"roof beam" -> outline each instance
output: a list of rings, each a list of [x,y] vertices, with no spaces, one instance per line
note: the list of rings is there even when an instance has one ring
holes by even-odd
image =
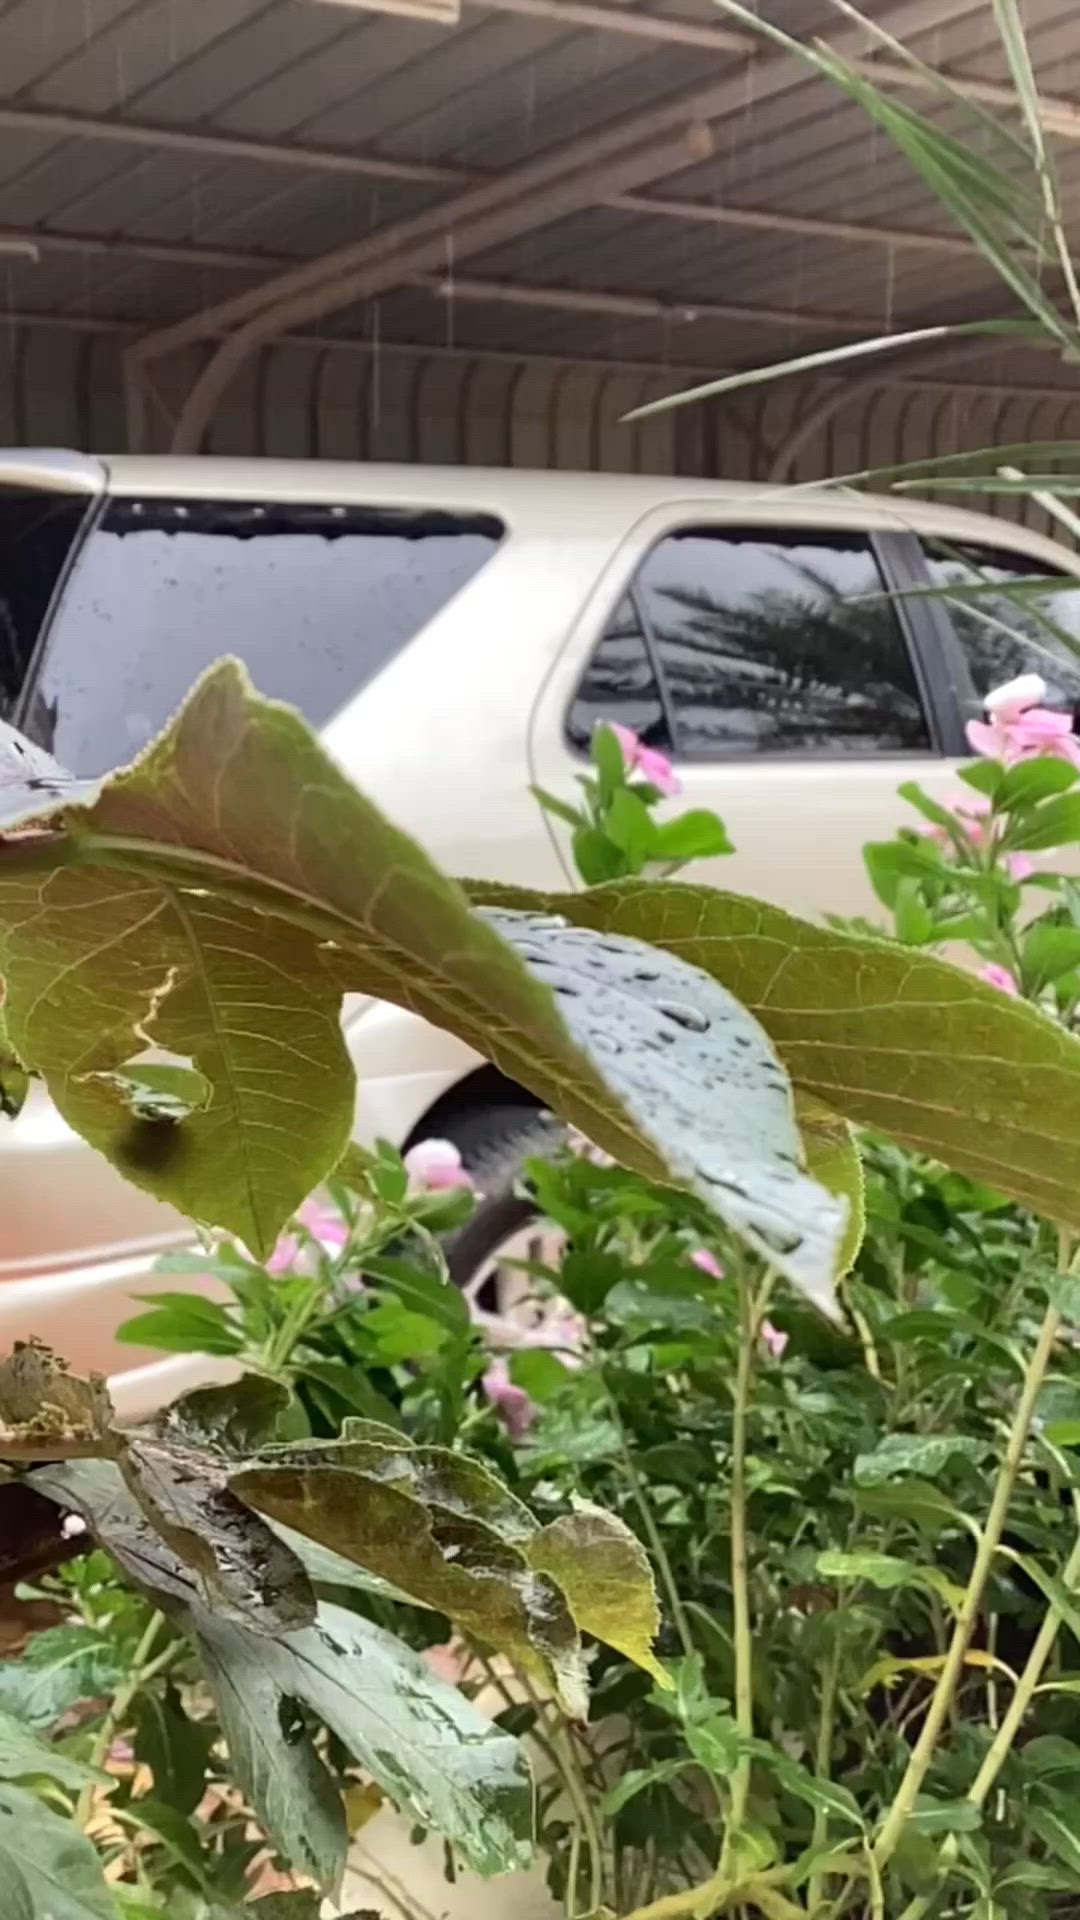
[[[451,279],[440,276],[421,276],[409,284],[424,288],[446,302],[462,301],[634,318],[654,318],[688,325],[701,320],[748,321],[760,325],[787,328],[798,326],[863,338],[872,323],[848,315],[685,298],[672,302],[650,295],[575,289],[557,286],[530,286],[490,280],[455,277]]]
[[[357,177],[458,185],[468,177],[459,169],[420,162],[394,160],[331,149],[300,147],[208,132],[194,132],[172,127],[45,110],[0,106],[0,129],[44,134],[59,140],[75,138],[148,148],[158,153],[172,152],[198,159],[253,160],[264,164]]]
[[[469,187],[439,207],[334,252],[136,344],[127,357],[131,427],[137,445],[143,375],[146,365],[162,354],[226,328],[234,330],[196,380],[179,419],[173,442],[177,451],[197,450],[216,405],[240,366],[262,342],[442,267],[448,233],[453,231],[455,259],[463,261],[512,238],[623,193],[632,192],[687,164],[687,129],[696,122],[739,110],[745,104],[747,64],[740,61],[702,86],[681,92],[610,122],[485,183]],[[753,60],[755,102],[776,98],[807,84],[807,70],[796,54],[760,51]],[[927,24],[928,0],[900,0],[888,10],[887,25],[901,37]],[[866,40],[861,25],[838,29],[833,43],[838,53],[861,58]]]
[[[216,268],[263,273],[287,266],[293,257],[256,251],[242,251],[190,242],[159,241],[150,237],[119,234],[106,234],[46,228],[23,228],[0,226],[0,254],[21,253],[29,259],[38,259],[42,254],[141,259],[167,265]]]
[[[913,249],[967,256],[979,252],[973,242],[954,234],[841,220],[817,216],[803,216],[772,209],[745,207],[630,194],[611,199],[604,204],[629,213],[728,227],[795,234],[817,239],[831,238],[849,242],[878,244],[901,249]]]
[[[490,10],[546,19],[573,28],[589,29],[665,44],[695,47],[753,57],[760,44],[754,35],[718,24],[697,22],[647,13],[635,7],[588,4],[583,0],[467,0],[467,4]]]

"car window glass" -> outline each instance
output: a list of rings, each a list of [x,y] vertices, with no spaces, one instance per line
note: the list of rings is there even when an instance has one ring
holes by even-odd
[[[1072,709],[1080,699],[1080,579],[1073,590],[1045,593],[1008,593],[1010,583],[1053,571],[1026,556],[969,542],[961,546],[925,541],[922,550],[934,586],[1002,585],[1003,592],[969,599],[949,598],[945,604],[966,659],[978,705],[989,691],[1021,673],[1038,672],[1047,682],[1047,705]]]
[[[503,528],[491,517],[367,508],[148,500],[116,500],[85,544],[53,624],[39,687],[39,709],[48,719],[37,735],[65,765],[82,774],[96,774],[128,760],[164,725],[198,675],[214,660],[228,653],[243,659],[259,692],[297,705],[313,724],[323,724],[370,680],[478,571],[496,548]]]
[[[678,755],[689,758],[814,751],[829,754],[929,751],[931,741],[904,632],[888,599],[869,537],[860,533],[700,527],[690,527],[658,542],[642,565],[635,587],[675,717]]]
[[[589,661],[568,716],[567,731],[571,744],[587,752],[595,724],[603,720],[617,722],[633,729],[648,745],[670,751],[671,747],[655,670],[633,600],[628,595],[619,603]]]
[[[15,715],[50,602],[87,511],[86,497],[31,489],[2,487],[0,491],[0,717],[9,720]]]

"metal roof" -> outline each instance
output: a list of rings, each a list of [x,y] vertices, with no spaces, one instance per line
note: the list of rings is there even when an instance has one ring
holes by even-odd
[[[345,0],[0,0],[0,309],[44,327],[123,331],[125,345],[179,325],[180,333],[147,352],[142,433],[154,445],[225,334],[290,335],[479,354],[555,355],[643,368],[722,368],[927,321],[1000,312],[1008,304],[994,276],[857,107],[795,60],[739,35],[707,0],[465,0],[456,26],[369,9]],[[864,0],[878,23],[991,99],[1007,78],[989,0]],[[1080,201],[1080,42],[1075,0],[1028,0],[1025,15],[1068,195]],[[997,351],[971,358],[964,380],[1067,387],[1071,375],[1050,356]],[[760,0],[761,11],[801,35],[820,31],[859,55],[868,48],[828,0]],[[327,257],[293,289],[281,275]]]

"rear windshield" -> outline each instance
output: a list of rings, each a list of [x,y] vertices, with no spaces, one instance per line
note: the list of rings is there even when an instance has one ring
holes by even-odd
[[[161,729],[201,671],[224,654],[242,657],[259,691],[297,706],[318,726],[340,709],[472,579],[496,549],[504,529],[495,517],[369,507],[131,499],[111,503],[80,554],[52,627],[35,704],[35,737],[80,775],[97,774],[127,761]]]
[[[51,600],[78,535],[88,504],[85,496],[0,486],[0,717],[10,721],[15,717]]]

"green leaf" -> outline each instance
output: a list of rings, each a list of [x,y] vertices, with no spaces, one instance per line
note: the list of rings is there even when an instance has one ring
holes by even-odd
[[[249,1623],[264,1633],[305,1625],[315,1617],[315,1599],[301,1565],[268,1526],[230,1491],[226,1459],[132,1429],[126,1436],[120,1462],[126,1482],[153,1527],[193,1573],[207,1605],[227,1618]]]
[[[1023,977],[1025,985],[1030,992],[1037,992],[1080,965],[1080,928],[1052,925],[1039,920],[1027,931],[1022,943]]]
[[[836,1268],[837,1277],[843,1277],[855,1265],[865,1234],[865,1184],[861,1160],[854,1134],[849,1124],[813,1098],[797,1092],[795,1100],[796,1119],[803,1142],[808,1173],[827,1190],[843,1200],[847,1208],[845,1230],[837,1253]]]
[[[0,1458],[35,1460],[109,1451],[106,1437],[112,1418],[112,1409],[104,1379],[94,1374],[85,1380],[71,1373],[66,1363],[34,1339],[15,1342],[12,1353],[0,1362]]]
[[[816,1561],[816,1572],[823,1578],[841,1580],[863,1580],[880,1589],[887,1590],[919,1584],[919,1572],[906,1561],[896,1557],[870,1551],[856,1550],[852,1551],[828,1550],[819,1554]]]
[[[708,1720],[691,1723],[686,1727],[686,1742],[691,1752],[700,1765],[717,1780],[727,1778],[737,1770],[742,1752],[742,1744],[737,1723],[727,1716],[717,1716]]]
[[[1023,761],[1006,771],[996,790],[997,804],[1003,808],[1031,805],[1065,792],[1074,785],[1079,777],[1077,768],[1065,760],[1044,755],[1037,758]],[[1000,586],[995,584],[993,590],[1000,593]]]
[[[626,859],[622,852],[599,827],[583,826],[575,831],[572,841],[572,852],[579,874],[586,885],[591,886],[622,876],[626,871]]]
[[[233,1474],[232,1487],[252,1507],[385,1579],[417,1601],[447,1614],[462,1630],[510,1655],[559,1690],[571,1718],[585,1717],[585,1683],[575,1622],[560,1588],[549,1577],[533,1572],[519,1542],[527,1538],[508,1493],[496,1510],[490,1489],[499,1485],[480,1470],[486,1485],[480,1492],[475,1463],[460,1462],[461,1473],[450,1466],[456,1456],[444,1455],[433,1476],[411,1474],[408,1452],[357,1445],[340,1451],[362,1465],[302,1464],[274,1464],[256,1465]]]
[[[1034,1557],[1018,1552],[1014,1549],[1002,1546],[998,1552],[1020,1567],[1042,1592],[1074,1635],[1080,1637],[1080,1594],[1073,1591],[1056,1575],[1046,1571]]]
[[[124,1344],[149,1347],[168,1352],[194,1352],[229,1358],[243,1349],[243,1336],[223,1306],[194,1294],[165,1292],[141,1297],[153,1303],[148,1311],[127,1320],[118,1329],[116,1337]]]
[[[69,1819],[60,1818],[31,1794],[0,1781],[0,1889],[4,1895],[3,1920],[117,1920],[112,1895],[103,1878],[101,1862],[94,1847]]]
[[[259,1724],[243,1735],[246,1787],[253,1767],[285,1769],[275,1784],[275,1819],[266,1816],[266,1787],[254,1804],[290,1858],[301,1860],[282,1840],[281,1821],[292,1827],[294,1847],[310,1827],[288,1777],[288,1761],[307,1745],[294,1702],[303,1701],[333,1732],[397,1804],[450,1840],[474,1871],[488,1875],[527,1865],[531,1854],[532,1786],[518,1745],[472,1707],[456,1689],[432,1675],[420,1658],[373,1624],[339,1608],[322,1605],[316,1626],[271,1642],[206,1617],[197,1619],[198,1639],[220,1709],[224,1676],[230,1690],[226,1733],[235,1765],[237,1734],[257,1703]],[[334,1881],[324,1864],[314,1875],[325,1885]]]
[[[853,1475],[858,1486],[869,1487],[910,1474],[932,1475],[943,1471],[954,1459],[961,1458],[976,1462],[983,1460],[991,1449],[989,1441],[970,1434],[935,1435],[893,1434],[884,1437],[872,1452],[856,1456]]]
[[[657,826],[651,852],[651,859],[667,861],[685,861],[722,856],[734,851],[725,826],[718,816],[706,809],[691,809]]]
[[[1050,850],[1070,845],[1080,839],[1080,793],[1068,793],[1044,801],[1029,814],[1011,825],[1007,841],[1011,848],[1030,851]]]
[[[602,941],[567,929],[546,913],[489,912],[485,918],[515,947],[533,973],[559,996],[568,1028],[586,1056],[603,1062],[605,1077],[644,1137],[651,1138],[677,1178],[697,1191],[723,1220],[822,1310],[835,1318],[834,1277],[848,1209],[802,1172],[802,1147],[794,1120],[791,1089],[773,1051],[757,1023],[723,989],[638,941],[609,931]]]
[[[654,1786],[667,1784],[685,1772],[692,1763],[689,1759],[669,1759],[623,1773],[605,1795],[602,1805],[603,1814],[609,1819],[614,1819],[619,1812],[642,1792]]]
[[[629,869],[634,872],[639,871],[646,861],[654,857],[658,831],[650,810],[639,795],[623,786],[618,788],[604,814],[603,826],[608,839],[625,854]]]
[[[996,761],[980,760],[959,769],[959,777],[976,791],[994,799],[999,794],[1005,778],[1005,768]]]
[[[110,1696],[123,1679],[125,1670],[121,1655],[107,1634],[83,1625],[71,1624],[48,1628],[33,1635],[20,1658],[0,1662],[0,1709],[33,1727],[51,1727],[79,1702]]]
[[[207,1770],[217,1735],[214,1725],[194,1721],[186,1714],[179,1692],[171,1684],[163,1689],[147,1687],[138,1695],[133,1741],[136,1760],[150,1769],[155,1800],[165,1802],[182,1815],[192,1814],[203,1797]]]
[[[1056,1859],[1061,1860],[1074,1875],[1080,1873],[1080,1832],[1076,1830],[1075,1815],[1070,1819],[1063,1810],[1058,1798],[1054,1806],[1026,1804],[1025,1811],[1027,1823]]]
[[[607,803],[614,792],[624,785],[626,774],[625,759],[621,745],[610,724],[602,722],[594,726],[590,747],[590,757],[600,776],[602,798]]]
[[[340,1796],[315,1748],[297,1705],[297,1680],[304,1654],[294,1657],[286,1645],[197,1613],[194,1617],[194,1638],[218,1712],[233,1774],[268,1834],[293,1868],[310,1876],[327,1892],[337,1891],[344,1870],[347,1846],[346,1822]],[[303,1643],[310,1634],[320,1657],[326,1659],[320,1627],[312,1627],[299,1637]]]
[[[62,833],[0,845],[0,962],[11,1041],[29,1068],[40,1070],[63,1116],[139,1184],[196,1218],[227,1229],[262,1257],[297,1204],[343,1156],[355,1109],[351,1070],[338,1022],[341,993],[360,992],[402,1003],[455,1033],[605,1148],[650,1178],[690,1181],[712,1203],[731,1190],[696,1168],[713,1158],[713,1105],[730,1106],[728,1089],[693,1089],[693,1142],[663,1096],[703,1050],[641,994],[634,1051],[582,1046],[562,1016],[570,1010],[467,905],[462,892],[348,783],[297,714],[256,697],[237,662],[223,662],[200,682],[169,729],[133,768],[108,782],[94,807],[73,817],[79,859]],[[180,1121],[141,1121],[96,1074],[114,1072],[140,1057],[148,1042],[196,1068],[214,1089],[207,1109]],[[771,1249],[787,1272],[815,1268],[823,1292],[832,1276],[826,1245],[842,1225],[829,1205],[818,1206],[814,1229],[771,1218],[763,1240],[801,1243]],[[666,984],[677,1005],[706,990],[694,973],[673,971]],[[815,1193],[789,1165],[786,1188],[810,1201]],[[788,1095],[773,1061],[773,1106],[785,1111]]]
[[[271,1438],[278,1421],[291,1403],[290,1391],[284,1384],[248,1373],[230,1384],[197,1389],[172,1402],[159,1414],[153,1424],[161,1439],[176,1439],[196,1447],[231,1454],[246,1454]]]
[[[474,888],[477,898],[554,914],[601,932],[640,937],[713,975],[761,1022],[796,1085],[854,1123],[872,1128],[999,1190],[1050,1220],[1080,1229],[1080,1041],[1036,1011],[935,958],[891,944],[811,925],[762,902],[678,883],[627,880],[592,893],[545,896],[485,885]]]
[[[927,1795],[920,1795],[908,1817],[914,1831],[935,1836],[978,1831],[982,1823],[982,1809],[967,1800],[948,1802],[938,1801]]]
[[[542,787],[534,784],[529,787],[530,792],[544,810],[573,828],[578,827],[581,823],[580,811]]]
[[[0,1781],[24,1781],[36,1778],[49,1779],[78,1793],[87,1783],[108,1784],[107,1776],[59,1751],[46,1741],[40,1739],[17,1719],[0,1710]]]
[[[467,1334],[470,1324],[468,1306],[461,1291],[448,1281],[437,1277],[414,1263],[388,1256],[376,1256],[365,1260],[364,1273],[377,1281],[381,1289],[390,1293],[413,1314],[432,1321],[445,1333],[455,1337]]]
[[[651,1675],[663,1689],[673,1684],[652,1650],[661,1622],[651,1566],[642,1544],[616,1515],[585,1505],[542,1528],[529,1540],[526,1551],[530,1566],[551,1576],[565,1595],[579,1629],[608,1644]]]

